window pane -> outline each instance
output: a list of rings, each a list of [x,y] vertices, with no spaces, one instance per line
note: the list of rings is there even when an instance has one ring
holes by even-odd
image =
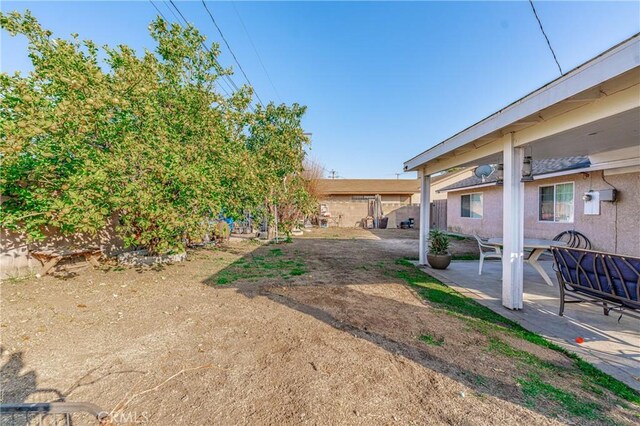
[[[470,196],[468,195],[464,195],[462,196],[461,197],[461,217],[471,217],[470,214]]]
[[[470,196],[471,200],[470,211],[470,217],[475,218],[482,218],[482,194],[471,194]]]
[[[573,193],[573,183],[569,183],[565,184],[556,185],[556,194],[555,217],[556,221],[570,222],[573,221],[573,210],[574,206]]]
[[[554,186],[549,186],[545,187],[539,187],[539,221],[554,221]]]

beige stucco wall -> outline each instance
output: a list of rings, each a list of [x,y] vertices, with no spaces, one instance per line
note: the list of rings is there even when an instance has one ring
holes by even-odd
[[[585,215],[582,195],[590,189],[599,190],[611,188],[603,179],[603,172],[597,171],[586,175],[580,173],[536,181],[525,184],[525,211],[524,230],[525,238],[551,238],[565,230],[574,229],[584,234],[591,240],[594,249],[631,255],[640,256],[640,173],[606,174],[604,178],[619,191],[617,203],[600,202],[600,216]],[[448,228],[452,231],[467,234],[475,234],[485,237],[502,236],[502,187],[492,186],[471,190],[453,191],[448,193]],[[554,223],[538,221],[538,186],[563,182],[574,182],[574,223]],[[483,196],[483,215],[482,219],[460,218],[460,198],[462,194],[481,192]]]
[[[466,169],[455,172],[449,173],[442,177],[432,178],[430,188],[430,201],[432,202],[436,200],[447,200],[447,192],[438,192],[438,191],[459,181],[467,178],[473,176],[473,169]],[[413,201],[419,203],[419,198],[418,201]]]
[[[41,267],[41,263],[30,255],[30,251],[34,251],[66,247],[80,247],[99,246],[105,255],[110,256],[121,250],[124,246],[122,240],[115,236],[115,220],[112,220],[105,229],[95,235],[78,234],[71,236],[61,236],[54,230],[45,230],[46,239],[41,241],[28,242],[24,235],[2,229],[0,233],[0,279],[24,276],[38,271]]]
[[[353,201],[350,195],[324,198],[320,203],[326,205],[333,218],[337,219],[341,215],[340,224],[341,227],[358,227],[362,226],[362,219],[368,215],[368,201]],[[399,226],[400,222],[405,221],[409,218],[414,218],[416,227],[419,227],[419,204],[413,203],[409,204],[409,197],[403,196],[382,196],[382,208],[384,215],[389,218],[388,224],[388,228],[395,228]],[[330,226],[336,226],[335,221],[331,221]],[[403,198],[404,202],[395,201]]]

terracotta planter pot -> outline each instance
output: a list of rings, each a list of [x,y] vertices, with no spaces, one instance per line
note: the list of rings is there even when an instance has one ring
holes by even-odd
[[[446,269],[451,262],[451,255],[449,254],[443,255],[427,254],[427,259],[430,266],[435,269]]]

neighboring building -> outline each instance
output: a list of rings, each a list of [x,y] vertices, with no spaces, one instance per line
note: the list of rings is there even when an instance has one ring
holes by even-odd
[[[640,196],[640,166],[602,170],[586,156],[533,161],[533,181],[524,183],[524,228],[526,237],[551,239],[564,230],[576,230],[588,237],[596,250],[633,254],[640,254],[640,239],[637,234],[640,230],[639,216],[637,212]],[[447,224],[450,231],[471,235],[486,237],[502,236],[502,187],[496,183],[496,172],[483,180],[475,176],[470,170],[471,176],[439,190],[439,194],[447,196]],[[605,191],[616,189],[615,202],[596,202],[595,197],[600,197],[600,191]],[[617,157],[628,158],[633,152],[617,152]],[[590,200],[582,199],[585,194],[589,194]],[[591,158],[595,162],[600,158],[596,155]]]
[[[401,222],[413,217],[415,228],[420,227],[419,218],[420,188],[419,180],[411,179],[320,179],[317,186],[320,195],[320,204],[331,213],[330,226],[351,227],[361,227],[363,219],[371,214],[370,205],[378,194],[381,198],[383,213],[389,219],[387,228],[397,228]],[[432,227],[446,228],[447,213],[446,206],[446,193],[437,192],[446,186],[472,175],[472,171],[464,169],[445,172],[434,178],[431,190],[432,210]]]
[[[370,205],[377,195],[381,196],[383,214],[389,218],[387,227],[392,228],[399,226],[400,222],[413,218],[418,221],[420,195],[419,181],[414,179],[322,179],[318,181],[317,189],[320,194],[320,203],[331,215],[330,226],[351,227],[361,227],[364,219],[372,213]]]

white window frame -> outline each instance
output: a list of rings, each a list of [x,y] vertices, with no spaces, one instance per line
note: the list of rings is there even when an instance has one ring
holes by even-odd
[[[470,219],[479,220],[483,219],[484,215],[484,199],[483,192],[474,192],[472,193],[466,193],[460,194],[460,218],[465,219]],[[471,196],[472,195],[480,195],[480,199],[481,211],[480,217],[468,217],[462,216],[462,197],[467,195]],[[470,201],[470,208],[471,206],[471,199]]]
[[[550,184],[542,184],[538,185],[537,190],[536,196],[537,202],[537,221],[540,223],[550,224],[559,223],[574,223],[575,219],[575,188],[576,186],[574,181],[566,181]],[[572,184],[572,204],[573,202],[572,216],[570,220],[556,220],[556,193],[557,195],[556,187],[559,185],[564,185],[566,184]],[[553,220],[541,220],[540,215],[540,187],[554,187],[553,212]]]

